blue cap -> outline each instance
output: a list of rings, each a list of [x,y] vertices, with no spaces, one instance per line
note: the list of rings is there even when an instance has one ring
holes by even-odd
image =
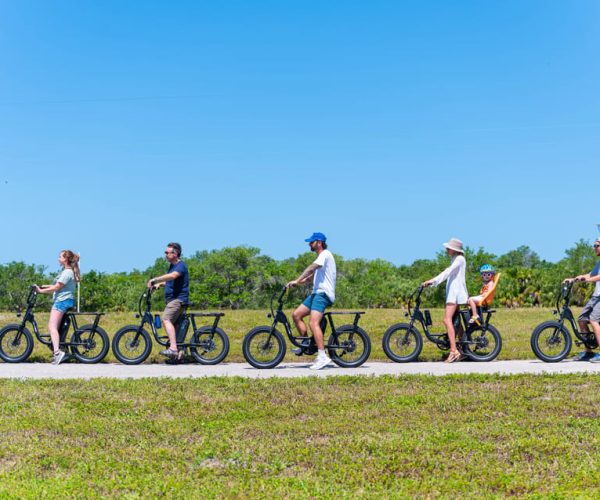
[[[305,239],[305,242],[309,242],[318,241],[326,242],[326,236],[322,233],[318,232],[314,232],[309,238]]]

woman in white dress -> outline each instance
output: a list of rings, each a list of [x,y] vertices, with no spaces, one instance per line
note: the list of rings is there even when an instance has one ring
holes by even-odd
[[[446,327],[450,344],[450,352],[446,362],[451,363],[462,359],[462,355],[458,350],[456,346],[456,334],[453,323],[453,317],[460,304],[466,304],[468,300],[468,293],[466,285],[466,261],[464,256],[463,243],[459,239],[453,238],[442,245],[446,248],[447,253],[451,258],[451,265],[435,277],[421,284],[425,287],[432,286],[436,286],[447,280],[446,289],[446,302],[445,313],[443,322]]]

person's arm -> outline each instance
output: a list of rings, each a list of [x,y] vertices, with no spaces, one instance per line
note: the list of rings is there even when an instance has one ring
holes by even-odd
[[[297,279],[289,282],[286,286],[289,288],[305,283],[311,279],[316,271],[321,265],[313,263],[309,265]]]
[[[150,279],[147,283],[148,288],[154,287],[158,287],[163,286],[165,282],[177,279],[182,275],[179,271],[175,271],[156,277]]]
[[[592,277],[590,272],[589,274],[584,276],[584,279],[581,280],[583,281],[592,283],[600,281],[600,274]]]
[[[599,281],[591,278],[597,278],[591,276],[591,272],[583,275],[579,275],[575,277],[563,279],[563,283],[569,283],[573,281],[589,281],[587,282]]]
[[[422,286],[426,287],[431,286],[436,286],[445,281],[449,277],[451,273],[461,265],[461,259],[457,258],[451,263],[452,264],[435,277],[422,283]]]
[[[48,294],[61,290],[65,285],[64,283],[58,282],[52,285],[42,285],[40,286],[36,285],[36,289],[37,293]]]

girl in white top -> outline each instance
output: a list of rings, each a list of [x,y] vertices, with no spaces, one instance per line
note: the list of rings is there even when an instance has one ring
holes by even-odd
[[[450,363],[460,360],[462,357],[456,346],[456,334],[453,323],[453,317],[460,304],[466,304],[468,300],[468,293],[466,285],[466,261],[464,256],[463,243],[456,238],[452,238],[448,242],[443,244],[448,254],[452,259],[451,265],[435,277],[421,284],[425,287],[432,286],[436,286],[447,280],[446,291],[446,305],[444,318],[443,322],[447,329],[450,346],[450,353],[446,361]]]
[[[79,256],[70,250],[62,250],[59,255],[58,262],[62,266],[63,270],[52,285],[37,286],[37,292],[44,294],[53,293],[54,302],[50,314],[48,326],[54,353],[53,364],[60,364],[64,359],[66,355],[65,351],[60,350],[60,343],[59,328],[63,317],[66,312],[75,305],[74,296],[76,288],[76,282],[80,281]]]

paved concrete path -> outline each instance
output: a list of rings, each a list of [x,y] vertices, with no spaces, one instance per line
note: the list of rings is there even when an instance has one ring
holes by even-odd
[[[449,364],[441,362],[420,362],[404,364],[398,364],[390,362],[368,362],[358,368],[342,368],[332,365],[320,371],[308,370],[309,363],[283,363],[271,370],[258,370],[245,363],[224,363],[214,366],[205,366],[194,364],[173,365],[153,364],[130,366],[119,364],[106,364],[86,365],[74,363],[67,363],[56,366],[46,363],[0,364],[0,378],[36,379],[47,378],[58,379],[127,378],[165,377],[174,378],[191,377],[236,376],[248,378],[292,377],[354,375],[374,376],[385,375],[422,374],[440,376],[452,374],[468,374],[472,373],[497,374],[588,373],[600,373],[600,365],[586,362],[568,361],[557,363],[545,363],[535,360],[514,360],[510,361],[495,361],[487,363],[464,362]]]

